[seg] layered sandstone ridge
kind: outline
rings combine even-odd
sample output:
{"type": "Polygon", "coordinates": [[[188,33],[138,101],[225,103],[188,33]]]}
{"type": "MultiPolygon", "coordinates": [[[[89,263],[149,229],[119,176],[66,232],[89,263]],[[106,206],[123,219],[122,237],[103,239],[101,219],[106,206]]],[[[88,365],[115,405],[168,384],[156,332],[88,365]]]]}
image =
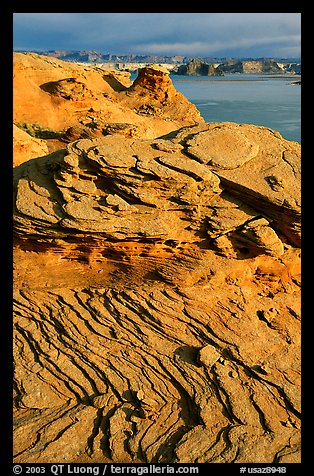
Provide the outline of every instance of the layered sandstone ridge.
{"type": "MultiPolygon", "coordinates": [[[[14,95],[14,111],[13,120],[15,125],[27,132],[38,134],[45,140],[50,151],[63,147],[62,141],[68,142],[81,138],[90,138],[106,135],[118,131],[126,136],[149,138],[164,134],[183,126],[196,124],[202,121],[199,111],[180,93],[173,86],[168,71],[155,65],[151,65],[141,70],[133,86],[129,73],[103,70],[98,67],[80,65],[32,53],[14,53],[14,95]]],[[[16,150],[15,166],[22,162],[16,150]]],[[[31,154],[28,159],[36,156],[31,154]]]]}
{"type": "MultiPolygon", "coordinates": [[[[15,368],[15,462],[28,462],[231,463],[252,462],[283,463],[300,461],[300,144],[284,140],[278,133],[263,127],[230,123],[210,123],[182,128],[157,138],[136,138],[117,133],[91,139],[80,139],[51,154],[23,163],[14,169],[14,220],[15,242],[14,296],[15,368]]],[[[150,80],[144,77],[145,87],[151,95],[150,80]]]]}
{"type": "Polygon", "coordinates": [[[283,255],[285,242],[300,246],[300,165],[298,144],[284,140],[280,136],[267,128],[229,123],[212,123],[182,129],[162,138],[153,140],[129,139],[117,134],[94,140],[84,139],[70,143],[68,147],[39,160],[30,161],[16,168],[15,231],[21,239],[35,239],[42,242],[57,240],[89,240],[94,243],[132,240],[165,241],[192,244],[202,248],[217,248],[224,253],[226,243],[235,256],[250,256],[262,253],[277,256],[283,255]]]}

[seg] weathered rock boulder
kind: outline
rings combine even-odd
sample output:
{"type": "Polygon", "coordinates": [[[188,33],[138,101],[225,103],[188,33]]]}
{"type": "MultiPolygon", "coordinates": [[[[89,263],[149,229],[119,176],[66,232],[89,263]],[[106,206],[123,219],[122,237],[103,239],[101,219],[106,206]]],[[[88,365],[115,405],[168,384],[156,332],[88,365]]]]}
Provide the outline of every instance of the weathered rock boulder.
{"type": "Polygon", "coordinates": [[[300,461],[300,254],[299,248],[300,194],[300,144],[284,140],[278,133],[263,127],[230,123],[212,123],[186,127],[156,139],[139,139],[117,134],[71,142],[65,149],[22,164],[14,169],[14,220],[15,242],[14,294],[15,376],[15,461],[20,462],[231,463],[260,462],[283,463],[300,461]]]}
{"type": "Polygon", "coordinates": [[[169,71],[164,67],[152,64],[144,68],[140,69],[137,77],[131,87],[130,85],[131,90],[144,88],[148,90],[156,99],[164,100],[174,96],[177,92],[172,84],[172,82],[169,76],[169,71]]]}

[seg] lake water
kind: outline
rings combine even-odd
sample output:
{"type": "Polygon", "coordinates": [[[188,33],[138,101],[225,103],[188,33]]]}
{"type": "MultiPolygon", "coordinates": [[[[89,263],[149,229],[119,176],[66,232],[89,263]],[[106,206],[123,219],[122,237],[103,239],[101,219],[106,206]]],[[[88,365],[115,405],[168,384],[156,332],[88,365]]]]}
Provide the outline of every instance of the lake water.
{"type": "Polygon", "coordinates": [[[301,86],[290,83],[301,79],[297,77],[276,77],[260,75],[227,74],[221,77],[198,77],[170,75],[175,88],[187,97],[198,109],[206,122],[218,122],[225,121],[265,126],[278,131],[286,139],[301,142],[301,86]]]}

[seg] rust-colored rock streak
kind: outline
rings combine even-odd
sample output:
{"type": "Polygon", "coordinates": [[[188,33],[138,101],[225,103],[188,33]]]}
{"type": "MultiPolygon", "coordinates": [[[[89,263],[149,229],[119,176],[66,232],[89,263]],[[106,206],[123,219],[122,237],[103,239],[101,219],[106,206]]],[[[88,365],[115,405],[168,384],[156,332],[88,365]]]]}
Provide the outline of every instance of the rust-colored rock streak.
{"type": "Polygon", "coordinates": [[[226,123],[212,123],[182,128],[158,139],[127,137],[120,133],[94,139],[80,139],[49,155],[23,163],[14,169],[15,210],[14,215],[15,245],[14,295],[15,375],[15,462],[224,463],[284,463],[300,461],[300,179],[300,153],[298,144],[284,140],[279,134],[264,127],[226,123]]]}

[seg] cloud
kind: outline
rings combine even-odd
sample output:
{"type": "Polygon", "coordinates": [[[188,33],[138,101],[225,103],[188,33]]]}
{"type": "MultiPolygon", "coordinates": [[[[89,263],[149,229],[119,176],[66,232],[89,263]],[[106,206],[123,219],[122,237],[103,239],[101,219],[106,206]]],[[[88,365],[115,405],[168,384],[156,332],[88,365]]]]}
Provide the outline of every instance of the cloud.
{"type": "MultiPolygon", "coordinates": [[[[172,54],[173,50],[178,54],[206,54],[204,55],[218,54],[225,51],[236,51],[240,49],[252,49],[253,47],[258,48],[262,46],[278,44],[295,41],[298,42],[299,38],[290,36],[281,36],[279,37],[271,37],[256,39],[249,38],[232,40],[232,39],[223,41],[199,42],[185,43],[181,42],[171,43],[149,43],[141,46],[135,45],[135,49],[140,49],[148,54],[151,53],[172,54]]],[[[296,51],[299,47],[289,47],[281,48],[289,52],[290,48],[296,51]]]]}
{"type": "Polygon", "coordinates": [[[166,54],[199,55],[245,55],[245,52],[267,56],[275,56],[280,51],[295,52],[300,50],[300,13],[295,13],[14,13],[14,48],[43,50],[56,49],[90,49],[106,53],[166,54]]]}
{"type": "Polygon", "coordinates": [[[290,48],[295,53],[298,45],[300,50],[300,14],[274,14],[232,13],[228,14],[219,13],[215,14],[191,14],[183,18],[177,23],[173,23],[172,41],[167,42],[162,38],[158,41],[135,44],[136,49],[154,53],[173,54],[174,50],[177,54],[220,55],[236,54],[240,51],[244,56],[247,49],[250,53],[255,50],[266,55],[273,56],[285,45],[285,50],[288,54],[290,48]]]}

